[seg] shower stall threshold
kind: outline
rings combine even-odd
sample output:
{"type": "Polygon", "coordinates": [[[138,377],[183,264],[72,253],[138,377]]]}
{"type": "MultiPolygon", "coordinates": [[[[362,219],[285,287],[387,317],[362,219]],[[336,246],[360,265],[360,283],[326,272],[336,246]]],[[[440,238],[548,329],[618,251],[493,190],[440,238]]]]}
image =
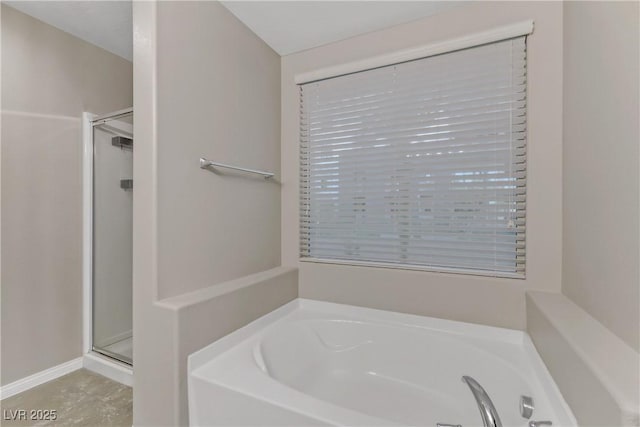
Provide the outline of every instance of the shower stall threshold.
{"type": "Polygon", "coordinates": [[[110,356],[102,354],[96,351],[92,351],[83,355],[83,367],[94,372],[125,385],[129,386],[133,386],[133,371],[132,366],[123,362],[114,359],[110,356]]]}

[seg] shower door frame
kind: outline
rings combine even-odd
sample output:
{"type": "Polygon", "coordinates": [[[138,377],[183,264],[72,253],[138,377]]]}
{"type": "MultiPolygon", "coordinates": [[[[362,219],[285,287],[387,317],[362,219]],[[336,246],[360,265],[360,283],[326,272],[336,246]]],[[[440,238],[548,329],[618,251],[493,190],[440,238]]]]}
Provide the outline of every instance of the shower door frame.
{"type": "Polygon", "coordinates": [[[82,113],[83,136],[82,140],[83,190],[83,251],[83,275],[82,279],[83,297],[83,366],[124,384],[131,385],[133,376],[132,365],[107,352],[95,350],[93,344],[93,230],[94,143],[94,127],[100,124],[100,120],[111,120],[133,114],[133,108],[128,108],[103,115],[97,115],[87,112],[82,113]]]}

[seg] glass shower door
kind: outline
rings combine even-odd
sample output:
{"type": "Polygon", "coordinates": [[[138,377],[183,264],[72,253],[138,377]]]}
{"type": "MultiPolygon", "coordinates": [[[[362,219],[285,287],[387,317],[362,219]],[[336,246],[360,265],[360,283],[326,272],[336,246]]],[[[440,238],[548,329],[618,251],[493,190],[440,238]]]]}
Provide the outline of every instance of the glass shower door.
{"type": "Polygon", "coordinates": [[[92,290],[93,320],[93,350],[126,363],[132,364],[133,345],[132,334],[132,266],[133,162],[133,115],[125,116],[119,115],[112,119],[102,120],[93,127],[93,282],[92,290]]]}

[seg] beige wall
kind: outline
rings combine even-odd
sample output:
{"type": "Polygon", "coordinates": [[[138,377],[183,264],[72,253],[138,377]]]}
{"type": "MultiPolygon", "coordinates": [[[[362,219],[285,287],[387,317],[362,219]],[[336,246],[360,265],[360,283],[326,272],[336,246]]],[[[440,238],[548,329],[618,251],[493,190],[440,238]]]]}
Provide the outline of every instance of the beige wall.
{"type": "Polygon", "coordinates": [[[81,234],[82,230],[81,115],[83,111],[103,113],[132,105],[132,64],[127,61],[2,4],[2,169],[2,308],[2,379],[3,385],[82,355],[82,273],[81,234]]]}
{"type": "Polygon", "coordinates": [[[280,265],[280,190],[277,180],[267,181],[257,176],[229,173],[218,175],[199,168],[200,156],[223,163],[261,170],[278,171],[280,155],[280,57],[217,2],[161,2],[158,11],[158,129],[158,225],[159,297],[165,298],[280,265]]]}
{"type": "Polygon", "coordinates": [[[282,264],[300,267],[300,295],[304,297],[522,329],[525,325],[525,307],[524,290],[529,289],[559,291],[561,278],[562,194],[562,42],[562,4],[558,2],[474,2],[427,18],[283,57],[282,62],[282,264]],[[461,275],[298,262],[298,131],[298,91],[293,79],[296,74],[460,36],[522,21],[529,19],[535,20],[535,30],[528,40],[528,160],[527,226],[527,280],[499,279],[461,275]]]}
{"type": "Polygon", "coordinates": [[[638,426],[639,413],[640,357],[638,352],[640,339],[639,214],[639,110],[640,10],[637,2],[563,2],[563,267],[562,294],[531,292],[527,298],[527,329],[537,349],[580,424],[586,426],[638,426]]]}
{"type": "Polygon", "coordinates": [[[199,168],[198,161],[201,155],[220,162],[274,171],[279,177],[280,129],[280,57],[217,2],[134,2],[134,85],[135,133],[134,156],[134,302],[134,422],[136,426],[187,425],[186,360],[189,353],[297,297],[297,274],[291,269],[277,270],[280,263],[280,193],[278,179],[271,182],[241,175],[219,175],[199,168]]]}
{"type": "Polygon", "coordinates": [[[639,66],[640,12],[638,2],[564,2],[564,112],[563,191],[564,199],[563,222],[563,273],[562,292],[636,350],[640,351],[639,198],[640,141],[639,120],[639,66]]]}

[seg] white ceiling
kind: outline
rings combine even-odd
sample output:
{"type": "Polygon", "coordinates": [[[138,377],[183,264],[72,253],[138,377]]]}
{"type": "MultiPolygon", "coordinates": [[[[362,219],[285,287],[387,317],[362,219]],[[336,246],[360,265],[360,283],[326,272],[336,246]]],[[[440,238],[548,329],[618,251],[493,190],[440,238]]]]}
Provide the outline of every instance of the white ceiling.
{"type": "MultiPolygon", "coordinates": [[[[303,1],[222,1],[222,4],[278,53],[285,55],[421,18],[464,3],[460,1],[333,1],[329,0],[303,1]]],[[[130,0],[113,1],[42,1],[2,0],[8,5],[49,24],[131,61],[133,56],[132,39],[132,5],[130,0]]]]}
{"type": "Polygon", "coordinates": [[[221,1],[221,3],[279,54],[286,55],[380,29],[425,17],[462,4],[460,1],[325,1],[221,1]]]}
{"type": "Polygon", "coordinates": [[[132,5],[130,0],[121,1],[2,1],[6,4],[14,8],[84,40],[131,61],[133,57],[132,20],[132,5]]]}

